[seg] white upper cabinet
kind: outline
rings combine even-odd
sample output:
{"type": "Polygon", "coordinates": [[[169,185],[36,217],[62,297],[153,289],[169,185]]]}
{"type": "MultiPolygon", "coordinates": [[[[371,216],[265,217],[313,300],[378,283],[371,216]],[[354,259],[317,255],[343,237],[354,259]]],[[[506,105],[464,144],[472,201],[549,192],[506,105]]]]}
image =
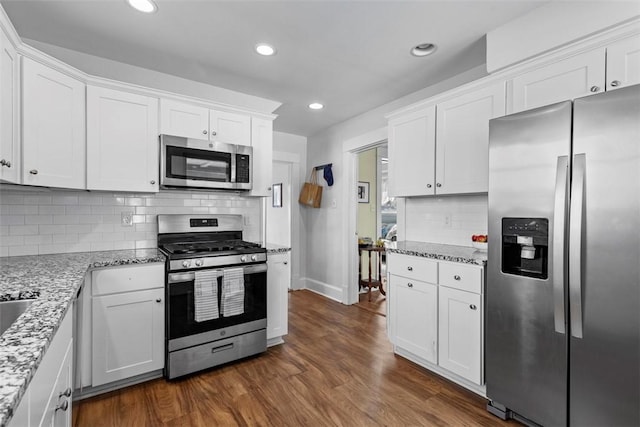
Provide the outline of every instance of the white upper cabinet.
{"type": "Polygon", "coordinates": [[[512,102],[508,113],[513,113],[539,107],[604,91],[605,75],[605,56],[604,47],[568,58],[517,76],[512,81],[512,102]]]}
{"type": "Polygon", "coordinates": [[[505,84],[501,82],[490,86],[466,93],[437,105],[436,146],[436,183],[435,194],[450,194],[488,192],[488,159],[489,119],[505,115],[505,84]]]}
{"type": "Polygon", "coordinates": [[[18,61],[17,52],[0,27],[0,181],[12,183],[18,183],[20,179],[20,142],[18,134],[19,121],[18,116],[18,61]]]}
{"type": "Polygon", "coordinates": [[[214,110],[177,101],[162,99],[160,110],[160,133],[185,137],[215,141],[231,144],[251,146],[251,116],[243,114],[214,110]]]}
{"type": "Polygon", "coordinates": [[[32,185],[82,189],[86,188],[85,94],[85,83],[30,59],[23,58],[23,95],[22,102],[23,114],[22,118],[23,142],[23,184],[32,185]]]}
{"type": "Polygon", "coordinates": [[[214,110],[210,110],[209,114],[210,134],[209,136],[211,141],[218,141],[223,143],[250,146],[251,144],[251,117],[247,115],[235,113],[214,110]]]}
{"type": "Polygon", "coordinates": [[[111,89],[89,86],[87,90],[87,189],[94,190],[157,192],[159,188],[159,165],[158,112],[158,99],[111,89]]]}
{"type": "Polygon", "coordinates": [[[621,40],[612,44],[607,47],[607,81],[606,85],[607,91],[640,83],[640,35],[621,40]]]}
{"type": "Polygon", "coordinates": [[[414,196],[434,194],[435,190],[434,180],[435,176],[435,141],[436,109],[434,105],[404,116],[397,117],[390,120],[388,125],[389,141],[388,147],[389,151],[389,192],[391,196],[414,196]]]}
{"type": "Polygon", "coordinates": [[[171,100],[162,99],[160,103],[161,128],[159,133],[198,139],[209,139],[209,109],[202,107],[187,104],[171,100]]]}
{"type": "Polygon", "coordinates": [[[272,174],[273,142],[273,124],[272,120],[253,117],[251,127],[253,154],[252,161],[253,165],[252,180],[252,189],[249,195],[256,196],[268,196],[271,194],[272,174]]]}

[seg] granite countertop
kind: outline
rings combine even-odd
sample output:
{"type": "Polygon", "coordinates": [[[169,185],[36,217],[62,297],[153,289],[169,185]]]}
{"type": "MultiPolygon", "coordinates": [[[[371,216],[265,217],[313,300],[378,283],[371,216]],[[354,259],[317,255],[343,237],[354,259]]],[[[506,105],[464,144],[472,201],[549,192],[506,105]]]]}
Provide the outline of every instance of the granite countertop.
{"type": "Polygon", "coordinates": [[[284,253],[291,251],[291,247],[286,246],[277,244],[268,243],[265,245],[266,251],[267,249],[267,254],[284,253]]]}
{"type": "Polygon", "coordinates": [[[157,249],[145,249],[141,250],[130,250],[9,257],[0,257],[0,301],[27,299],[35,299],[33,303],[0,337],[0,426],[6,425],[20,401],[65,315],[70,308],[81,285],[88,269],[122,265],[164,262],[165,258],[157,249]]]}
{"type": "Polygon", "coordinates": [[[388,242],[385,244],[386,252],[417,256],[445,261],[473,264],[484,266],[487,261],[487,252],[470,247],[451,245],[411,241],[399,241],[397,242],[388,242]]]}

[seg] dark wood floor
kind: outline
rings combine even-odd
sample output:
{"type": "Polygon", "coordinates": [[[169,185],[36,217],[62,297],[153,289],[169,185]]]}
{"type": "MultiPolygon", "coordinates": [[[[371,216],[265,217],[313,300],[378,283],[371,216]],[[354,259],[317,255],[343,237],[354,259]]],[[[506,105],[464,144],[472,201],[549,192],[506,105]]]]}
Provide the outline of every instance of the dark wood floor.
{"type": "Polygon", "coordinates": [[[74,426],[256,426],[496,426],[516,423],[505,423],[487,413],[483,399],[394,354],[387,339],[385,329],[386,318],[353,306],[347,306],[327,299],[308,291],[289,292],[289,332],[285,344],[271,348],[261,356],[195,375],[183,380],[171,382],[156,380],[79,402],[74,405],[74,426]]]}
{"type": "Polygon", "coordinates": [[[378,289],[372,289],[371,292],[371,301],[369,301],[369,297],[367,292],[359,293],[359,301],[356,305],[357,307],[371,312],[382,316],[386,316],[387,304],[387,300],[385,296],[380,293],[378,289]]]}

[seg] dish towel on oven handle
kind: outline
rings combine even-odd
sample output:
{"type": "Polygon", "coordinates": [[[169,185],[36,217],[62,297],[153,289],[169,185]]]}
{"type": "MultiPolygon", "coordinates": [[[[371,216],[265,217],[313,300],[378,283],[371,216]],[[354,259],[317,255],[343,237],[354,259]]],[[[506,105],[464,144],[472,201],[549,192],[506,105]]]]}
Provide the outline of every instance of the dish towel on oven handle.
{"type": "Polygon", "coordinates": [[[244,298],[245,294],[244,275],[244,268],[231,268],[224,270],[221,294],[221,316],[228,317],[243,314],[244,312],[244,298]]]}
{"type": "Polygon", "coordinates": [[[195,308],[194,319],[197,322],[202,322],[219,318],[218,295],[218,277],[223,275],[222,270],[203,270],[195,272],[194,289],[194,304],[195,308]]]}

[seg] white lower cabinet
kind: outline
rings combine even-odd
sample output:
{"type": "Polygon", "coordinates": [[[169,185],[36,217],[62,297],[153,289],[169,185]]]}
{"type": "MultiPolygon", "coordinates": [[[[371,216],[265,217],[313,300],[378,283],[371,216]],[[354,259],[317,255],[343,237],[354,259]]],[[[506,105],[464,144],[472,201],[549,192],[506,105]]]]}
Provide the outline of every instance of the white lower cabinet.
{"type": "Polygon", "coordinates": [[[72,400],[73,344],[72,332],[73,312],[69,310],[50,344],[13,417],[8,426],[15,427],[47,426],[52,427],[62,426],[71,427],[72,400]]]}
{"type": "Polygon", "coordinates": [[[267,263],[268,268],[267,273],[267,336],[268,344],[277,344],[282,342],[282,337],[288,333],[288,291],[291,281],[290,252],[278,253],[268,254],[267,263]]]}
{"type": "Polygon", "coordinates": [[[162,369],[164,364],[164,264],[150,264],[142,266],[110,267],[105,269],[95,270],[92,274],[92,329],[91,386],[95,387],[105,384],[162,369]]]}
{"type": "Polygon", "coordinates": [[[483,383],[482,372],[482,320],[481,315],[483,308],[481,295],[442,286],[439,289],[439,321],[438,325],[439,335],[439,355],[438,362],[440,366],[479,385],[483,383]]]}
{"type": "Polygon", "coordinates": [[[389,253],[387,257],[389,284],[389,335],[396,353],[407,358],[480,394],[484,394],[484,364],[483,360],[484,346],[484,269],[481,265],[432,260],[417,256],[389,253]]]}
{"type": "Polygon", "coordinates": [[[404,349],[432,363],[437,363],[437,319],[438,313],[437,309],[438,301],[437,293],[438,289],[436,285],[390,274],[390,287],[392,295],[390,311],[393,330],[392,334],[395,338],[395,345],[404,349]]]}

